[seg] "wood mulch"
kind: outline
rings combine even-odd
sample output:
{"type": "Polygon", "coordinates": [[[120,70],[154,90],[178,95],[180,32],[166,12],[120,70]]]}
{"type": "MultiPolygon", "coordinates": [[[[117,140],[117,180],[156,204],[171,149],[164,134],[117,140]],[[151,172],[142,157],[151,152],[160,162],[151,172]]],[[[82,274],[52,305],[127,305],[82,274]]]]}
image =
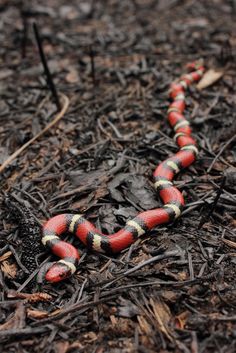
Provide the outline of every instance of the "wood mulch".
{"type": "Polygon", "coordinates": [[[235,92],[236,1],[222,0],[207,1],[201,0],[125,0],[89,1],[73,0],[9,1],[1,0],[0,5],[0,54],[0,166],[16,151],[17,156],[0,171],[0,352],[38,352],[42,353],[169,352],[199,353],[208,352],[236,352],[236,289],[235,285],[236,257],[236,97],[235,92]],[[184,72],[186,63],[203,57],[206,67],[225,71],[223,77],[212,85],[200,91],[192,86],[187,96],[186,116],[190,118],[200,149],[198,161],[176,178],[175,183],[184,194],[186,206],[182,217],[173,224],[158,227],[140,239],[128,249],[113,257],[89,252],[69,234],[64,236],[81,250],[81,259],[77,273],[66,281],[53,285],[35,279],[41,264],[55,259],[40,243],[42,223],[52,216],[63,212],[82,213],[105,232],[112,233],[141,211],[161,206],[152,185],[152,171],[161,161],[177,151],[172,132],[166,121],[169,84],[184,72]],[[66,96],[69,100],[68,110],[59,117],[57,124],[48,126],[57,116],[57,108],[45,77],[32,26],[36,20],[46,57],[63,108],[66,96]],[[18,150],[27,143],[26,149],[18,150]],[[29,141],[40,134],[34,142],[29,141]]]}

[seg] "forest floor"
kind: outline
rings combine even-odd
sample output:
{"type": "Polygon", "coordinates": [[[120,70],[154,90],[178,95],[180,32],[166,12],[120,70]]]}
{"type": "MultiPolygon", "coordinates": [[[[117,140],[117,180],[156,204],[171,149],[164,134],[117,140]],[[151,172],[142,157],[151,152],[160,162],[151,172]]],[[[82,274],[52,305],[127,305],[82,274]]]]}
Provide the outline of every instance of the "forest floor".
{"type": "Polygon", "coordinates": [[[236,108],[236,64],[236,1],[222,0],[125,0],[81,1],[77,0],[5,1],[0,2],[1,53],[0,66],[0,165],[47,126],[57,115],[57,107],[47,86],[32,26],[35,20],[40,32],[46,57],[63,107],[66,95],[69,99],[69,107],[58,123],[32,143],[6,166],[0,175],[0,313],[0,352],[72,353],[77,352],[99,353],[114,352],[182,352],[186,353],[223,352],[236,352],[236,288],[235,284],[236,258],[236,170],[236,108]],[[190,120],[200,151],[197,162],[177,177],[175,183],[185,197],[186,205],[183,215],[174,223],[157,227],[116,256],[111,256],[90,252],[70,235],[65,238],[80,248],[82,259],[75,275],[59,284],[36,283],[35,277],[42,261],[53,261],[54,257],[40,244],[41,225],[52,216],[65,212],[82,213],[106,233],[113,233],[139,212],[162,206],[152,186],[152,172],[159,163],[177,151],[166,117],[169,84],[185,72],[187,63],[201,57],[207,69],[218,69],[225,71],[220,80],[200,91],[193,85],[187,95],[186,115],[190,120]]]}

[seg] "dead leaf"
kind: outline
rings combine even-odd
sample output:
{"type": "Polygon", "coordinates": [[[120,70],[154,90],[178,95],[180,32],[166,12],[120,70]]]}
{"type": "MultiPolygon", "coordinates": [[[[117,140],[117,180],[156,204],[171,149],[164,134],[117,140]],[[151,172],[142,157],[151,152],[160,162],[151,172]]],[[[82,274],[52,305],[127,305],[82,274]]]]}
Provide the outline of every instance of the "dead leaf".
{"type": "Polygon", "coordinates": [[[175,303],[178,297],[178,294],[176,292],[169,290],[163,290],[163,291],[161,295],[162,298],[166,301],[167,301],[171,303],[175,303]]]}
{"type": "Polygon", "coordinates": [[[179,281],[183,281],[187,279],[188,277],[188,276],[187,272],[183,271],[180,271],[179,274],[178,279],[179,281]]]}
{"type": "Polygon", "coordinates": [[[55,342],[54,346],[55,348],[55,352],[60,353],[67,353],[70,345],[68,341],[58,341],[60,342],[55,342]]]}
{"type": "Polygon", "coordinates": [[[84,341],[84,342],[89,343],[91,343],[97,341],[97,334],[95,332],[91,331],[89,332],[88,332],[83,335],[84,341]]]}
{"type": "Polygon", "coordinates": [[[130,319],[118,317],[111,315],[110,317],[112,324],[111,330],[116,334],[116,335],[129,337],[132,336],[134,328],[133,323],[130,319]]]}
{"type": "Polygon", "coordinates": [[[189,311],[185,311],[183,312],[177,316],[176,315],[174,322],[175,320],[175,327],[182,330],[184,329],[188,318],[190,316],[190,312],[189,311]]]}
{"type": "Polygon", "coordinates": [[[84,348],[84,346],[78,341],[74,342],[69,346],[69,348],[70,350],[77,349],[79,350],[84,348]]]}
{"type": "MultiPolygon", "coordinates": [[[[76,341],[71,344],[67,341],[59,341],[54,343],[54,351],[58,353],[65,353],[74,351],[76,352],[81,350],[85,347],[78,341],[76,341]]],[[[96,351],[97,353],[97,350],[96,351]]]]}
{"type": "Polygon", "coordinates": [[[213,84],[217,81],[223,76],[224,72],[223,70],[222,70],[211,69],[206,72],[205,73],[202,78],[197,85],[197,89],[200,90],[201,90],[213,84]]]}

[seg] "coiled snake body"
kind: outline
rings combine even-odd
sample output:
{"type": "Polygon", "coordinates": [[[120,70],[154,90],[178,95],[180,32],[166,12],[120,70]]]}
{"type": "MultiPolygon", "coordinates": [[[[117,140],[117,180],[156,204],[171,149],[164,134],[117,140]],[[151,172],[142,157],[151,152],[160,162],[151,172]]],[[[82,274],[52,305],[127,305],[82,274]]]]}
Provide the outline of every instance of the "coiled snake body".
{"type": "Polygon", "coordinates": [[[73,245],[61,240],[59,236],[63,233],[70,232],[76,235],[88,249],[110,254],[119,252],[133,243],[139,237],[157,225],[167,223],[172,221],[180,216],[184,204],[184,200],[180,191],[173,185],[172,180],[175,174],[192,164],[195,161],[198,151],[195,140],[191,137],[191,129],[188,122],[183,115],[185,107],[185,99],[184,92],[191,83],[199,80],[202,76],[205,68],[197,62],[187,65],[191,72],[181,77],[178,81],[171,84],[170,91],[170,96],[172,100],[167,113],[169,122],[175,132],[174,138],[180,149],[176,154],[162,162],[156,169],[153,175],[155,188],[158,192],[164,204],[162,208],[154,209],[139,213],[136,217],[126,223],[125,227],[114,234],[106,235],[101,233],[93,224],[88,221],[80,214],[62,214],[49,219],[43,228],[43,232],[42,243],[61,259],[53,264],[46,274],[45,279],[50,282],[58,282],[68,277],[75,272],[79,257],[78,251],[73,245]]]}

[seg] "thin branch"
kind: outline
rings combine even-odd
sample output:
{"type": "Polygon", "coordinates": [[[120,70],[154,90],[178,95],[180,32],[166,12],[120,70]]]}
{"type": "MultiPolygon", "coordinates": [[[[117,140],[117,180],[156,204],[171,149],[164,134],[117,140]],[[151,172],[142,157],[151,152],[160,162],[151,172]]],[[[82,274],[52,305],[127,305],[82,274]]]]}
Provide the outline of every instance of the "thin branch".
{"type": "Polygon", "coordinates": [[[62,110],[61,109],[61,105],[60,102],[55,85],[54,84],[52,76],[47,63],[46,56],[45,56],[42,44],[42,42],[38,28],[36,23],[34,21],[33,26],[33,28],[35,35],[40,56],[42,64],[44,68],[45,76],[46,74],[47,82],[48,86],[51,91],[57,107],[58,111],[62,110]]]}
{"type": "Polygon", "coordinates": [[[228,142],[224,144],[224,145],[220,150],[213,160],[207,171],[207,173],[211,173],[210,172],[213,167],[213,166],[217,160],[223,152],[231,143],[232,142],[233,142],[235,138],[236,140],[236,134],[232,136],[230,140],[228,140],[228,142]]]}
{"type": "Polygon", "coordinates": [[[226,179],[226,177],[224,176],[221,182],[221,184],[218,190],[217,190],[215,198],[209,210],[206,215],[204,215],[201,219],[199,223],[198,228],[199,229],[206,223],[212,214],[214,210],[221,195],[222,194],[226,179]]]}

